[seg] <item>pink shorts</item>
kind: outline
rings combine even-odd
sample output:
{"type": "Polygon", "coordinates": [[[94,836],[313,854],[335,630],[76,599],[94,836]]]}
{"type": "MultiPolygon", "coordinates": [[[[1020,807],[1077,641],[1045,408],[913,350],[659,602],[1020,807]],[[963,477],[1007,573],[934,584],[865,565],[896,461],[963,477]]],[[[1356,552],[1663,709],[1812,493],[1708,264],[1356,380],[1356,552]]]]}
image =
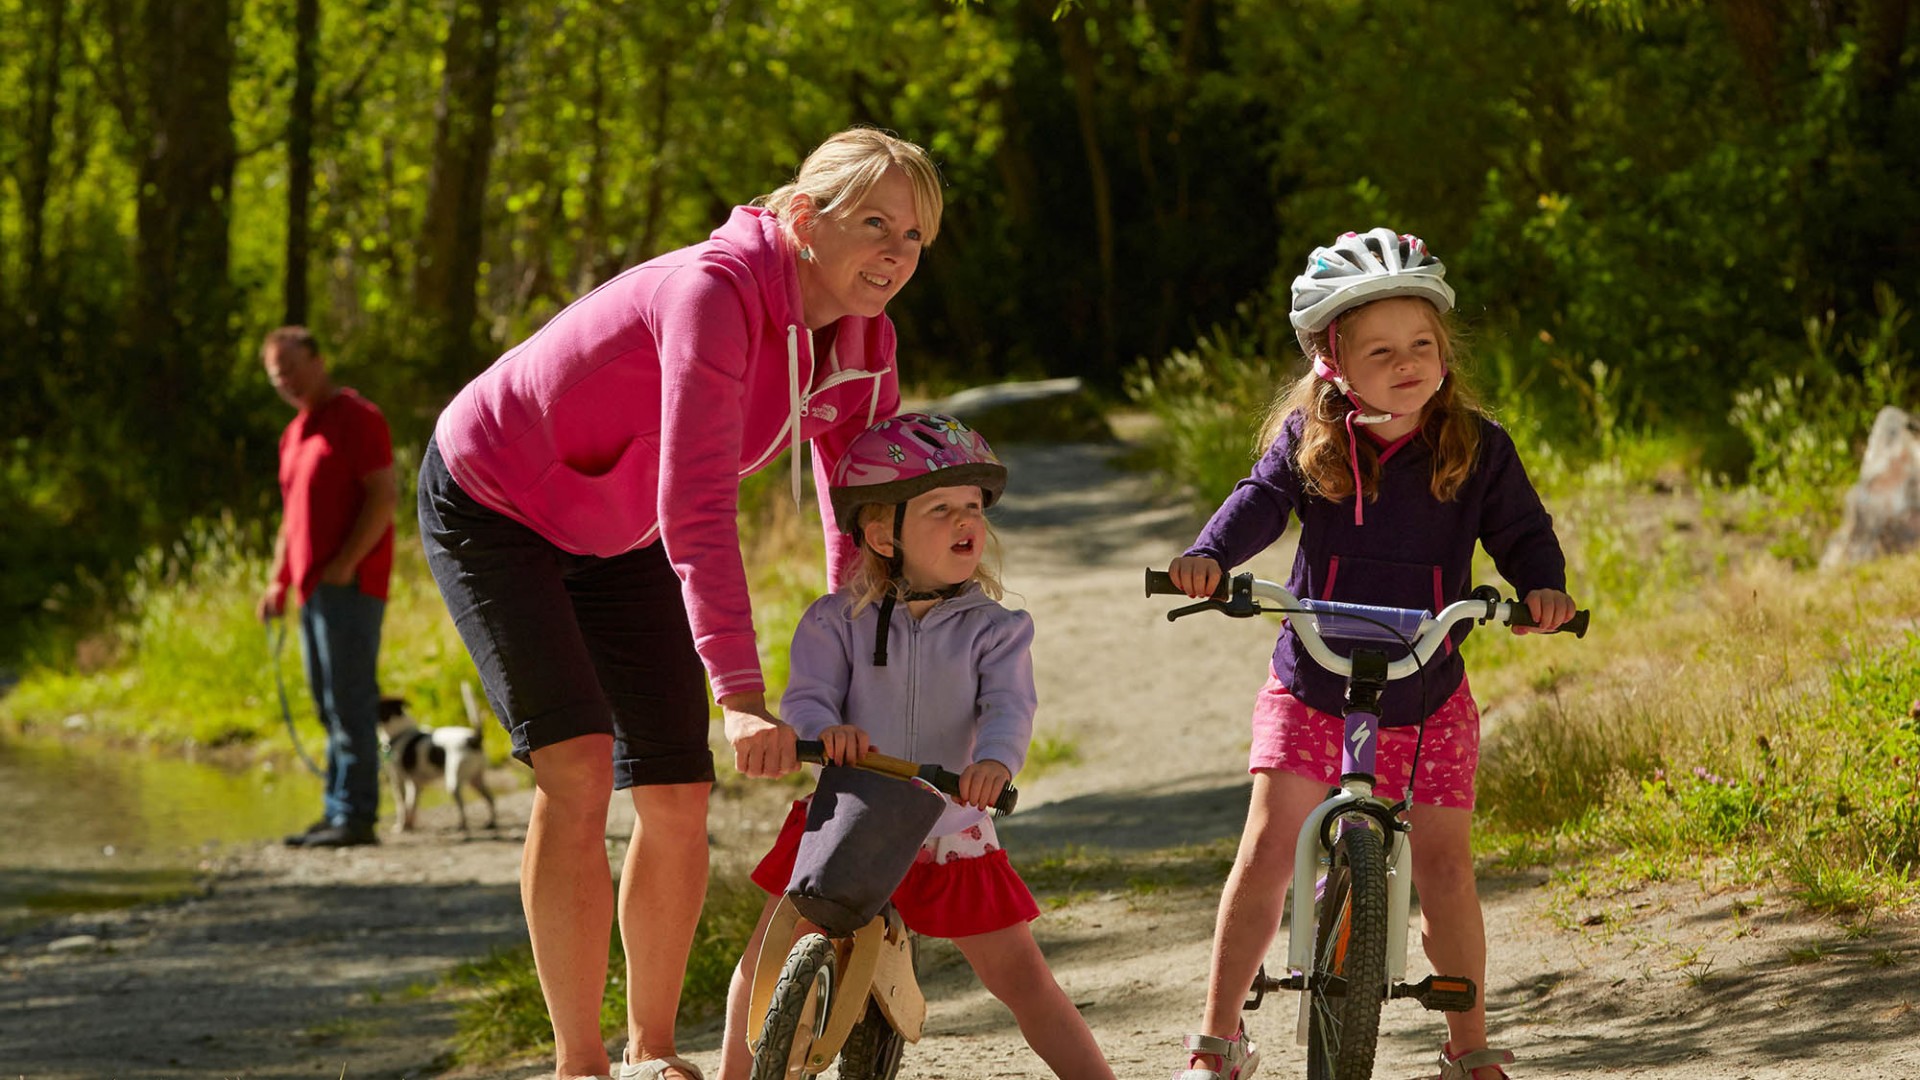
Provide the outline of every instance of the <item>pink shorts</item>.
{"type": "MultiPolygon", "coordinates": [[[[1337,786],[1345,722],[1340,718],[1302,704],[1272,673],[1257,697],[1253,712],[1249,771],[1278,770],[1337,786]]],[[[1459,687],[1437,711],[1427,718],[1420,753],[1414,801],[1421,804],[1472,810],[1475,802],[1474,777],[1479,757],[1479,713],[1464,677],[1459,687]]],[[[1419,726],[1381,727],[1376,759],[1377,795],[1395,801],[1403,797],[1419,726]]]]}

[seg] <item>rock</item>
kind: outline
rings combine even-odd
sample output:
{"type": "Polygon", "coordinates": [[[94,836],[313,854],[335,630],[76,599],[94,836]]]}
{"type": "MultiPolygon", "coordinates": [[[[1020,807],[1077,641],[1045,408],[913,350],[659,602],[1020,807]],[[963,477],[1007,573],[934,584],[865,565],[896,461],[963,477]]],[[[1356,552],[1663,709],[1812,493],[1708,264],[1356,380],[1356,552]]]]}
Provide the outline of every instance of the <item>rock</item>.
{"type": "Polygon", "coordinates": [[[1875,421],[1862,462],[1860,480],[1846,493],[1843,522],[1827,546],[1820,563],[1822,569],[1832,569],[1912,549],[1920,540],[1920,423],[1903,410],[1890,406],[1882,408],[1875,421]]]}
{"type": "Polygon", "coordinates": [[[59,938],[49,943],[46,950],[50,953],[61,953],[85,951],[90,951],[98,948],[100,944],[99,938],[93,935],[80,934],[59,938]]]}
{"type": "Polygon", "coordinates": [[[920,411],[947,413],[980,430],[992,444],[1019,442],[1076,442],[1112,440],[1113,435],[1100,404],[1077,377],[1011,382],[972,388],[921,405],[920,411]]]}

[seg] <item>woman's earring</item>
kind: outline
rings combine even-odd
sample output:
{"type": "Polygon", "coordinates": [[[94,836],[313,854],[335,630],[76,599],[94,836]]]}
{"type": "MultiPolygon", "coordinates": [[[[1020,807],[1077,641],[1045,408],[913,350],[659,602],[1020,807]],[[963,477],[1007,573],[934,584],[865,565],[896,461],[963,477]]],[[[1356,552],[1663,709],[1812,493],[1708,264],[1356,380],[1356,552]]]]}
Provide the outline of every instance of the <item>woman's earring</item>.
{"type": "Polygon", "coordinates": [[[798,257],[801,261],[808,262],[813,261],[814,255],[812,248],[808,245],[803,245],[799,250],[798,257]]]}

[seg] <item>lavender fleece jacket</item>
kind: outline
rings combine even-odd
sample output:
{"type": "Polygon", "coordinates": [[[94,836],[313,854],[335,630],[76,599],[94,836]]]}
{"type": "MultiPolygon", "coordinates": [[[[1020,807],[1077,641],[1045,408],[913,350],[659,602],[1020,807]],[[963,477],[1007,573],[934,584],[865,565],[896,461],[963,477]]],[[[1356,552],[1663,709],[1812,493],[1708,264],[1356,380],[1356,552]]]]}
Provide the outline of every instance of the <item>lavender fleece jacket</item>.
{"type": "Polygon", "coordinates": [[[894,329],[887,317],[839,319],[828,355],[816,356],[803,316],[794,256],[771,213],[742,206],[704,243],[677,250],[625,271],[564,309],[462,390],[439,418],[434,437],[453,477],[466,493],[572,553],[609,557],[661,540],[682,584],[695,644],[717,696],[763,688],[736,525],[738,479],[792,450],[796,499],[800,442],[811,440],[829,563],[829,588],[837,586],[853,555],[852,543],[834,528],[825,477],[855,436],[872,423],[899,411],[894,329]]]}
{"type": "MultiPolygon", "coordinates": [[[[1334,502],[1309,494],[1294,459],[1305,421],[1298,413],[1288,418],[1279,437],[1217,511],[1186,554],[1208,556],[1230,571],[1281,537],[1290,513],[1301,519],[1301,538],[1287,588],[1300,597],[1435,611],[1470,592],[1473,549],[1479,542],[1521,598],[1534,589],[1565,590],[1565,561],[1550,518],[1529,481],[1509,435],[1491,420],[1483,420],[1478,462],[1453,500],[1442,503],[1431,494],[1432,451],[1418,431],[1382,449],[1383,464],[1379,499],[1364,504],[1364,525],[1355,526],[1352,501],[1334,502]]],[[[1455,627],[1451,643],[1429,663],[1424,681],[1417,675],[1391,683],[1381,701],[1383,726],[1407,726],[1436,711],[1459,686],[1465,673],[1457,647],[1472,627],[1455,627]]],[[[1344,711],[1345,679],[1325,671],[1308,656],[1288,623],[1280,633],[1272,661],[1273,675],[1307,706],[1338,716],[1344,711]]],[[[1388,645],[1389,658],[1404,656],[1406,649],[1388,645]]],[[[1346,655],[1353,645],[1335,641],[1335,651],[1346,655]]]]}
{"type": "MultiPolygon", "coordinates": [[[[878,607],[871,605],[850,619],[851,600],[841,592],[828,595],[812,604],[796,628],[792,646],[790,683],[782,701],[781,715],[802,738],[813,739],[830,726],[849,723],[866,731],[876,751],[960,771],[977,761],[996,760],[1016,775],[1025,763],[1037,702],[1030,652],[1034,629],[1029,614],[1007,609],[983,594],[976,583],[958,596],[938,602],[921,620],[910,617],[903,603],[893,608],[886,667],[872,665],[878,607]]],[[[943,836],[963,830],[985,817],[984,811],[952,803],[928,835],[943,836]]]]}

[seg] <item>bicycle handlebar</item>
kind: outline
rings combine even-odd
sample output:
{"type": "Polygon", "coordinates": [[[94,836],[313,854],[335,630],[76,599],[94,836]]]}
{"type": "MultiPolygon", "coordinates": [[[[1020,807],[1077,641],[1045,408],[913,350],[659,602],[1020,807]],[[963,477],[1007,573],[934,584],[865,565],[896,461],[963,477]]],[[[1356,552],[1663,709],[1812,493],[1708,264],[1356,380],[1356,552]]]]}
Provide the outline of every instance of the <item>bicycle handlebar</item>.
{"type": "MultiPolygon", "coordinates": [[[[1524,602],[1500,599],[1499,591],[1490,585],[1476,588],[1469,599],[1453,602],[1436,615],[1426,611],[1298,599],[1281,585],[1246,574],[1224,576],[1212,597],[1167,613],[1169,621],[1210,610],[1241,618],[1272,612],[1287,618],[1309,654],[1325,669],[1342,676],[1352,675],[1352,661],[1335,653],[1327,643],[1328,638],[1410,644],[1412,654],[1391,662],[1386,676],[1390,681],[1414,674],[1433,656],[1454,626],[1467,620],[1525,627],[1536,625],[1524,602]],[[1271,607],[1261,607],[1260,600],[1272,601],[1271,607]]],[[[1186,595],[1165,571],[1146,570],[1146,595],[1186,595]]],[[[1590,610],[1582,609],[1552,633],[1568,632],[1583,638],[1589,624],[1590,610]]]]}
{"type": "MultiPolygon", "coordinates": [[[[852,766],[903,780],[922,780],[939,791],[956,798],[960,798],[959,775],[934,764],[923,764],[870,751],[852,766]]],[[[825,760],[825,747],[823,741],[802,739],[795,742],[799,760],[806,763],[823,765],[832,764],[825,760]]],[[[991,808],[997,814],[1003,817],[1012,813],[1017,805],[1019,792],[1010,782],[1002,791],[991,808]]]]}

